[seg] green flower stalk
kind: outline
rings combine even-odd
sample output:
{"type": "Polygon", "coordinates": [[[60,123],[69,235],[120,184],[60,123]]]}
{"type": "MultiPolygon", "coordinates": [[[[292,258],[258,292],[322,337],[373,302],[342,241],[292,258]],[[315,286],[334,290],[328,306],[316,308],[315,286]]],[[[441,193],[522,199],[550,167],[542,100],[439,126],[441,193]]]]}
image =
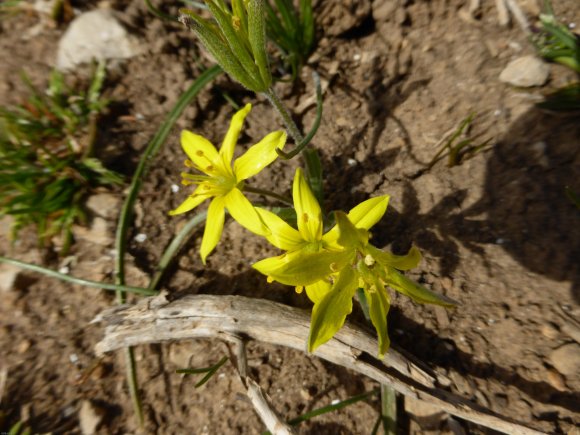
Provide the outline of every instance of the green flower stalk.
{"type": "Polygon", "coordinates": [[[185,165],[203,174],[182,173],[182,184],[187,185],[193,184],[197,186],[193,193],[188,196],[182,204],[169,214],[176,215],[191,211],[206,200],[211,199],[205,228],[200,250],[200,254],[204,265],[208,255],[213,251],[220,239],[223,229],[226,208],[236,221],[249,230],[268,238],[270,231],[256,210],[242,192],[245,180],[257,174],[277,158],[276,149],[282,149],[286,141],[286,132],[276,131],[268,134],[259,142],[251,147],[232,163],[235,147],[245,118],[252,108],[248,104],[233,116],[230,126],[219,151],[205,138],[189,131],[183,131],[181,137],[181,146],[190,159],[185,161],[185,165]]]}
{"type": "Polygon", "coordinates": [[[264,92],[269,89],[272,81],[266,50],[266,33],[264,0],[232,0],[232,9],[222,0],[204,0],[215,21],[206,20],[189,9],[180,9],[181,15],[179,19],[184,25],[193,31],[227,74],[247,88],[257,93],[264,92]]]}
{"type": "Polygon", "coordinates": [[[380,250],[369,243],[370,234],[368,230],[380,220],[386,211],[389,196],[381,196],[367,200],[352,209],[348,214],[336,212],[337,225],[322,235],[322,219],[319,205],[303,178],[301,171],[297,170],[294,182],[293,195],[297,215],[298,231],[272,213],[257,209],[264,222],[270,228],[270,234],[265,236],[271,243],[287,252],[279,256],[265,259],[255,263],[253,267],[268,277],[269,282],[275,281],[295,286],[299,292],[305,287],[308,296],[314,303],[307,351],[312,352],[333,337],[343,325],[347,316],[352,310],[352,300],[358,288],[362,288],[368,301],[371,320],[378,334],[380,358],[384,356],[390,344],[387,332],[387,315],[390,304],[390,296],[386,290],[388,286],[420,303],[430,303],[450,307],[456,305],[453,300],[430,291],[409,279],[399,272],[416,267],[421,258],[419,251],[413,247],[407,255],[399,256],[380,250]]]}

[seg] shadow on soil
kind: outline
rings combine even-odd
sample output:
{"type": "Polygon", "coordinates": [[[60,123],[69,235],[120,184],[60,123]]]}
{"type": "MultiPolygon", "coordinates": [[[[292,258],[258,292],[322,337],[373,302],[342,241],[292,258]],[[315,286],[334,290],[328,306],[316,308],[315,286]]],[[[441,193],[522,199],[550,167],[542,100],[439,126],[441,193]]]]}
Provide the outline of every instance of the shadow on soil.
{"type": "Polygon", "coordinates": [[[578,117],[548,114],[534,109],[521,116],[506,135],[495,145],[487,162],[487,171],[483,197],[473,206],[466,208],[460,207],[467,196],[467,190],[459,190],[445,197],[427,213],[421,214],[416,192],[410,182],[405,182],[402,210],[389,209],[387,215],[375,229],[375,244],[380,247],[392,242],[394,252],[405,253],[413,242],[421,249],[440,259],[443,275],[450,276],[459,264],[458,242],[480,256],[486,262],[482,244],[499,244],[521,264],[529,270],[558,281],[570,281],[572,297],[580,303],[580,270],[577,261],[580,256],[580,211],[566,194],[566,187],[576,194],[580,193],[580,122],[578,117]]]}

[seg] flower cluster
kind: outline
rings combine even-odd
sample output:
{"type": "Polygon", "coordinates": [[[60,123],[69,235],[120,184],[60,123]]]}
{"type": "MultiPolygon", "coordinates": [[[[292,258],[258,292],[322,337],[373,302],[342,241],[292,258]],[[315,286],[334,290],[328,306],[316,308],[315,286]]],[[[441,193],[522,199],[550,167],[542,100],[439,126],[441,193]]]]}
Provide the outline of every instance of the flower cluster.
{"type": "Polygon", "coordinates": [[[179,214],[193,209],[207,199],[211,198],[206,225],[201,247],[201,257],[204,262],[219,241],[223,228],[225,208],[238,223],[252,232],[266,238],[274,246],[285,252],[281,255],[259,261],[252,266],[267,277],[268,281],[295,286],[298,292],[304,290],[314,304],[308,346],[310,353],[326,342],[342,327],[348,314],[352,311],[352,301],[358,288],[362,290],[368,303],[370,318],[377,332],[379,343],[379,356],[383,356],[388,349],[387,316],[390,305],[390,296],[385,288],[390,287],[420,303],[430,303],[449,307],[456,304],[451,299],[432,292],[409,279],[400,272],[416,267],[422,257],[414,246],[404,257],[380,250],[369,243],[370,235],[369,230],[384,216],[390,196],[379,196],[362,202],[347,213],[335,212],[336,223],[332,229],[324,233],[323,211],[301,170],[297,169],[293,183],[293,202],[297,220],[296,229],[270,210],[254,206],[244,195],[244,180],[256,174],[276,159],[276,149],[282,149],[287,136],[281,131],[270,133],[231,164],[235,145],[244,120],[252,106],[248,105],[234,115],[229,130],[219,151],[203,137],[187,131],[182,133],[182,145],[190,160],[186,160],[186,166],[196,169],[201,175],[186,173],[182,174],[184,184],[197,184],[195,191],[171,214],[179,214]]]}

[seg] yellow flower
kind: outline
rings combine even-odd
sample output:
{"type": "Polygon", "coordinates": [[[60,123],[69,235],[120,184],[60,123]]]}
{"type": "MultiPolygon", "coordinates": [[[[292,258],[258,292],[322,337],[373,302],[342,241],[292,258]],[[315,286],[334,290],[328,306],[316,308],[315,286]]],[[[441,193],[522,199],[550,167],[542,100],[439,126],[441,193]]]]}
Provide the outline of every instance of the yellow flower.
{"type": "Polygon", "coordinates": [[[236,221],[249,230],[259,235],[268,236],[269,230],[256,210],[242,192],[245,180],[257,174],[277,158],[276,149],[282,149],[286,141],[286,132],[276,131],[268,134],[259,142],[251,147],[232,163],[235,147],[245,118],[252,108],[250,103],[233,116],[230,126],[219,151],[205,138],[189,131],[183,131],[181,137],[181,146],[190,159],[185,161],[186,167],[193,168],[203,174],[182,173],[182,183],[186,185],[195,184],[196,188],[179,207],[169,213],[175,215],[191,211],[206,200],[211,198],[205,228],[200,250],[200,254],[204,265],[208,255],[213,251],[220,239],[223,229],[226,209],[236,221]]]}
{"type": "Polygon", "coordinates": [[[348,213],[336,212],[337,225],[323,236],[322,212],[302,175],[301,170],[297,170],[294,182],[293,196],[297,217],[298,229],[293,228],[274,214],[261,209],[257,209],[264,222],[272,232],[265,236],[272,244],[287,252],[279,256],[265,259],[255,263],[253,267],[268,277],[268,281],[275,281],[300,288],[305,287],[309,298],[314,302],[308,346],[309,353],[328,341],[343,325],[347,316],[352,311],[352,300],[358,288],[363,289],[369,308],[370,318],[377,332],[379,341],[379,354],[381,358],[390,346],[387,332],[387,314],[390,304],[390,298],[386,288],[388,286],[420,303],[431,303],[449,307],[455,305],[454,301],[442,295],[438,295],[414,282],[399,272],[416,267],[421,257],[419,251],[413,247],[406,256],[398,256],[378,249],[369,243],[369,229],[381,219],[386,210],[389,196],[382,196],[369,199],[356,206],[348,213]]]}
{"type": "MultiPolygon", "coordinates": [[[[317,271],[313,274],[318,277],[317,265],[319,261],[324,261],[324,257],[332,258],[336,267],[341,262],[340,258],[345,256],[339,252],[344,250],[337,242],[339,228],[335,227],[323,235],[323,220],[321,208],[306,181],[300,168],[297,168],[293,184],[293,201],[297,216],[297,230],[273,213],[264,209],[256,208],[260,216],[271,232],[265,236],[270,243],[280,249],[288,252],[278,257],[269,258],[256,263],[252,266],[273,280],[292,285],[293,280],[299,275],[300,284],[296,284],[297,292],[305,288],[309,298],[316,303],[330,290],[330,282],[319,278],[313,282],[309,279],[301,278],[310,271],[317,271]],[[294,270],[292,266],[296,261],[299,270],[294,270]],[[318,253],[323,255],[313,255],[318,253]]],[[[368,229],[378,222],[386,210],[388,204],[389,196],[384,195],[367,200],[352,209],[348,215],[350,220],[359,228],[368,229]]]]}

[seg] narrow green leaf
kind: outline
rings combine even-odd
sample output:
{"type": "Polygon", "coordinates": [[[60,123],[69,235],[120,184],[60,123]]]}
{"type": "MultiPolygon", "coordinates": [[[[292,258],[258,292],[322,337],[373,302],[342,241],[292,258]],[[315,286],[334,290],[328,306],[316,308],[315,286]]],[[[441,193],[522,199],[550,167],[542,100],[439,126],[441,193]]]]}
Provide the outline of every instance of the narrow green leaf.
{"type": "Polygon", "coordinates": [[[272,81],[266,50],[266,32],[265,19],[264,0],[251,0],[248,5],[248,34],[254,58],[259,70],[262,80],[266,87],[269,87],[272,81]]]}
{"type": "Polygon", "coordinates": [[[195,384],[195,388],[198,388],[203,385],[212,378],[215,374],[229,359],[226,355],[219,362],[209,367],[193,369],[177,369],[176,373],[193,375],[191,374],[198,374],[207,373],[200,381],[195,384]]]}
{"type": "Polygon", "coordinates": [[[264,92],[268,87],[262,81],[259,70],[245,44],[243,40],[244,37],[239,30],[234,29],[231,15],[227,14],[211,1],[208,1],[207,4],[218,24],[223,36],[226,40],[230,50],[243,68],[247,77],[251,78],[251,81],[255,82],[256,86],[250,89],[256,92],[264,92]]]}
{"type": "Polygon", "coordinates": [[[452,299],[444,295],[439,294],[427,289],[414,281],[406,277],[394,269],[389,269],[387,276],[387,284],[399,292],[409,297],[419,303],[426,303],[435,304],[447,307],[453,307],[459,304],[452,299]]]}
{"type": "Polygon", "coordinates": [[[248,74],[230,48],[223,40],[214,25],[200,17],[191,11],[185,9],[181,9],[180,21],[197,35],[201,41],[214,57],[218,63],[229,76],[240,83],[245,87],[251,90],[260,88],[259,84],[252,76],[248,74]]]}

